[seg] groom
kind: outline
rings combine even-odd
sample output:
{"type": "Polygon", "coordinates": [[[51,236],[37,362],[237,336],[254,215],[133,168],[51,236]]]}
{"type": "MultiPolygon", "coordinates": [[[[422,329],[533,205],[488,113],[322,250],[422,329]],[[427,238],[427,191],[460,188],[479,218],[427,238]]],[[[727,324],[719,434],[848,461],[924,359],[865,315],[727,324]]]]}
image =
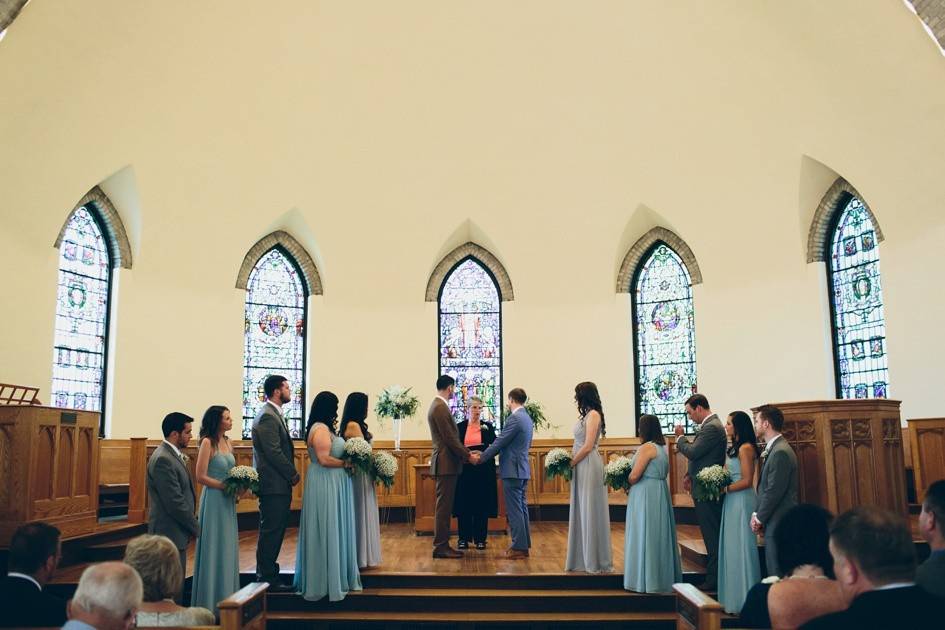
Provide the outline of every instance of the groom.
{"type": "Polygon", "coordinates": [[[500,468],[507,519],[511,533],[512,543],[505,555],[510,559],[528,558],[531,544],[526,492],[530,476],[530,468],[528,456],[533,434],[533,421],[524,407],[527,397],[524,389],[516,388],[508,393],[508,403],[512,413],[503,423],[500,435],[481,455],[480,462],[487,461],[501,451],[500,468]]]}

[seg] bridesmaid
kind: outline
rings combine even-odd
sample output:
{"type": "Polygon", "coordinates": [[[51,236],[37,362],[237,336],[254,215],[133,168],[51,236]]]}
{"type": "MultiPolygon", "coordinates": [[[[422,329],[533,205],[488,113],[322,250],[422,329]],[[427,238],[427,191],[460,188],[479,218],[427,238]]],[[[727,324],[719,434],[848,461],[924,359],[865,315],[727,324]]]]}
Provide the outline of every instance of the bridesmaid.
{"type": "Polygon", "coordinates": [[[341,456],[344,450],[344,440],[335,433],[339,398],[330,392],[323,391],[318,394],[313,402],[306,431],[308,450],[311,462],[306,473],[302,509],[299,527],[294,587],[305,599],[313,601],[328,597],[329,601],[341,601],[350,590],[362,591],[358,567],[356,533],[354,515],[352,482],[341,456]]]}
{"type": "Polygon", "coordinates": [[[729,415],[725,429],[732,443],[727,452],[727,468],[732,477],[732,483],[726,488],[720,532],[718,599],[728,613],[737,615],[743,606],[747,592],[762,578],[756,538],[750,527],[750,518],[756,507],[756,494],[753,483],[759,451],[752,422],[748,414],[742,411],[735,411],[729,415]]]}
{"type": "Polygon", "coordinates": [[[236,499],[223,493],[223,482],[230,470],[236,464],[231,445],[226,433],[232,426],[231,413],[226,407],[216,405],[208,408],[202,419],[199,435],[200,441],[195,470],[196,481],[205,487],[201,494],[198,518],[202,534],[197,539],[191,605],[209,609],[219,616],[217,603],[239,590],[239,553],[236,499]]]}
{"type": "MultiPolygon", "coordinates": [[[[356,529],[358,565],[360,569],[381,565],[379,517],[374,480],[372,476],[359,470],[354,473],[353,484],[354,513],[356,529]]],[[[349,394],[345,402],[339,431],[344,439],[362,438],[371,443],[372,437],[366,422],[368,411],[368,396],[360,391],[349,394]]]]}
{"type": "Polygon", "coordinates": [[[660,422],[656,416],[647,414],[640,417],[639,435],[643,443],[633,458],[629,481],[631,485],[626,514],[624,588],[633,591],[651,593],[668,593],[672,591],[672,583],[681,581],[682,575],[673,510],[666,479],[669,470],[667,453],[663,447],[665,443],[660,422]]]}
{"type": "Polygon", "coordinates": [[[599,440],[606,432],[602,405],[596,385],[591,382],[583,382],[576,385],[574,398],[581,416],[574,428],[574,441],[572,449],[572,470],[568,544],[565,571],[584,571],[590,573],[610,572],[613,568],[611,546],[609,511],[607,490],[604,484],[604,466],[598,450],[599,440]]]}

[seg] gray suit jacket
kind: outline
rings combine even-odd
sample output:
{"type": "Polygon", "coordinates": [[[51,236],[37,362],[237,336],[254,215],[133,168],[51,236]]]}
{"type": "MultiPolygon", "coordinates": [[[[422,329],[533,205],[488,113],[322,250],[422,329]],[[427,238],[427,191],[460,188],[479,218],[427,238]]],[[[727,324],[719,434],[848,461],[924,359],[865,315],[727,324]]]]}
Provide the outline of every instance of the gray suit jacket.
{"type": "Polygon", "coordinates": [[[767,528],[771,527],[792,507],[797,504],[798,488],[797,460],[794,451],[782,435],[772,445],[762,465],[758,490],[758,497],[756,513],[759,521],[767,528]]]}
{"type": "Polygon", "coordinates": [[[199,535],[199,528],[195,513],[195,492],[188,469],[181,459],[167,443],[162,443],[152,454],[147,467],[147,483],[149,502],[149,512],[148,533],[167,536],[179,549],[185,549],[192,538],[199,535]]]}
{"type": "Polygon", "coordinates": [[[676,450],[683,454],[689,461],[688,468],[688,474],[693,479],[703,469],[713,465],[724,465],[725,461],[726,441],[726,434],[721,422],[715,413],[704,420],[695,436],[680,436],[676,442],[676,450]]]}
{"type": "Polygon", "coordinates": [[[297,473],[294,463],[294,445],[284,421],[272,404],[266,402],[259,409],[254,419],[252,427],[253,457],[254,465],[259,475],[260,495],[286,495],[292,493],[292,480],[297,473]]]}
{"type": "Polygon", "coordinates": [[[458,475],[462,470],[463,463],[469,461],[470,452],[459,439],[458,427],[447,405],[437,395],[432,402],[428,412],[428,419],[433,447],[431,458],[431,474],[435,476],[440,475],[458,475]]]}
{"type": "Polygon", "coordinates": [[[504,422],[499,436],[483,453],[481,457],[485,461],[501,452],[500,467],[500,477],[504,479],[530,479],[529,451],[532,439],[534,424],[526,409],[522,406],[509,416],[504,422]]]}

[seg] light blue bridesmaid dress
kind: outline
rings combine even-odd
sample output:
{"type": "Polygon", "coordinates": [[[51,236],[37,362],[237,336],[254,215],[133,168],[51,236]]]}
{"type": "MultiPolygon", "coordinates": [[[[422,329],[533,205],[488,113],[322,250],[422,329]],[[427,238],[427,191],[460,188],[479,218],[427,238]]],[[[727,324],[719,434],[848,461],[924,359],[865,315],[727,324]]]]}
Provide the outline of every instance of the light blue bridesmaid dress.
{"type": "MultiPolygon", "coordinates": [[[[239,590],[239,554],[238,531],[235,499],[218,489],[204,487],[201,495],[199,513],[200,535],[197,539],[191,605],[205,608],[219,614],[217,603],[239,590]]],[[[236,463],[232,453],[217,453],[211,456],[208,466],[208,476],[221,481],[227,477],[230,470],[236,463]]]]}
{"type": "Polygon", "coordinates": [[[379,517],[374,479],[370,474],[357,469],[353,478],[353,492],[356,528],[357,528],[357,555],[359,568],[375,567],[381,564],[381,555],[379,517]]]}
{"type": "MultiPolygon", "coordinates": [[[[673,510],[667,482],[668,458],[664,447],[654,444],[658,454],[648,462],[642,478],[630,488],[626,516],[624,570],[624,588],[632,591],[650,593],[668,593],[672,591],[672,584],[683,580],[673,510]]],[[[635,464],[638,457],[638,452],[631,461],[635,464]]]]}
{"type": "MultiPolygon", "coordinates": [[[[611,545],[609,509],[606,488],[604,484],[604,466],[598,450],[601,433],[600,427],[596,436],[592,436],[594,447],[586,457],[575,466],[570,487],[569,534],[565,570],[593,573],[609,572],[613,570],[611,545]]],[[[587,439],[586,416],[580,419],[574,429],[573,456],[581,449],[587,439]]]]}
{"type": "MultiPolygon", "coordinates": [[[[359,576],[352,480],[345,468],[323,467],[318,463],[315,450],[309,445],[310,464],[307,469],[299,528],[294,585],[305,599],[315,601],[328,595],[329,601],[340,601],[352,590],[362,590],[359,576]]],[[[344,451],[344,439],[333,434],[330,455],[340,459],[344,451]]]]}
{"type": "MultiPolygon", "coordinates": [[[[738,614],[743,606],[748,591],[762,579],[756,537],[750,527],[750,518],[756,508],[757,498],[753,486],[742,490],[725,494],[720,533],[718,598],[727,613],[738,614]]],[[[739,458],[730,456],[727,460],[727,468],[732,477],[733,483],[742,479],[739,458]]]]}

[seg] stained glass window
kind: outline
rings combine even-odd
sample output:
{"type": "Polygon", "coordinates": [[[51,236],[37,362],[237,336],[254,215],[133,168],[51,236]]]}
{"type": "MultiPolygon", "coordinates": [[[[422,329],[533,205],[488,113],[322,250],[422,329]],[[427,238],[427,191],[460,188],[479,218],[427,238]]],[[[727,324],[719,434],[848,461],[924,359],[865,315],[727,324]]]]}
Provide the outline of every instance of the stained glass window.
{"type": "Polygon", "coordinates": [[[83,206],[75,210],[68,220],[60,246],[51,394],[53,406],[103,412],[106,377],[109,308],[112,272],[107,237],[93,207],[83,206]]]}
{"type": "Polygon", "coordinates": [[[278,247],[269,250],[259,259],[248,278],[244,317],[243,435],[248,440],[251,436],[252,422],[260,405],[265,402],[264,381],[270,374],[279,374],[287,378],[293,393],[292,401],[281,408],[291,435],[296,438],[301,437],[305,411],[304,388],[307,289],[298,266],[286,251],[278,247]]]}
{"type": "Polygon", "coordinates": [[[636,372],[636,397],[637,415],[652,414],[659,418],[665,433],[671,433],[677,423],[682,423],[689,431],[690,423],[684,411],[685,400],[696,391],[696,374],[694,328],[694,314],[690,274],[680,258],[666,243],[657,243],[643,260],[636,273],[632,293],[635,362],[636,372]]]}
{"type": "Polygon", "coordinates": [[[495,422],[499,422],[502,403],[501,361],[501,305],[497,284],[491,275],[479,261],[470,257],[460,262],[447,276],[441,288],[439,299],[439,372],[456,378],[456,394],[451,404],[454,419],[458,422],[466,419],[466,408],[470,397],[479,397],[483,402],[482,419],[495,422]]]}
{"type": "Polygon", "coordinates": [[[875,229],[870,214],[858,198],[851,196],[837,218],[835,227],[830,236],[829,284],[831,293],[833,333],[838,394],[838,398],[888,398],[888,374],[886,350],[886,335],[879,258],[875,229]]]}

